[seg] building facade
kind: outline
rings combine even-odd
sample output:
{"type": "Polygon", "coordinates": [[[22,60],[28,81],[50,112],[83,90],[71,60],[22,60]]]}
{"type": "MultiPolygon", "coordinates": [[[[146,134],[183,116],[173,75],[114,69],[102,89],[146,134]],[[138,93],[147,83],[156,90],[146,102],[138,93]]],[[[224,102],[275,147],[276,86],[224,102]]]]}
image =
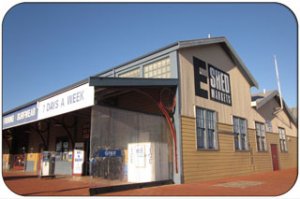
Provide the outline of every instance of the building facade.
{"type": "Polygon", "coordinates": [[[251,94],[250,87],[258,87],[258,84],[225,37],[219,37],[177,42],[121,65],[16,108],[3,114],[2,153],[3,169],[16,169],[40,173],[43,169],[47,153],[55,160],[54,175],[91,175],[95,177],[128,182],[143,182],[171,180],[178,184],[252,173],[297,167],[297,123],[285,103],[282,104],[277,91],[255,94],[251,94]]]}

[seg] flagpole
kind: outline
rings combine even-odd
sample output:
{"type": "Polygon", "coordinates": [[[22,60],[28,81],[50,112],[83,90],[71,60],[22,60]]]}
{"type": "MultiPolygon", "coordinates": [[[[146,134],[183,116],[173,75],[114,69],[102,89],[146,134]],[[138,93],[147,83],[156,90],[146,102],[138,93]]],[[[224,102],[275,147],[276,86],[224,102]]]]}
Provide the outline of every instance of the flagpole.
{"type": "Polygon", "coordinates": [[[282,97],[281,88],[279,76],[278,66],[277,62],[276,55],[274,55],[274,61],[276,74],[277,84],[279,93],[280,103],[280,107],[281,105],[280,110],[284,109],[283,108],[283,106],[282,97]]]}

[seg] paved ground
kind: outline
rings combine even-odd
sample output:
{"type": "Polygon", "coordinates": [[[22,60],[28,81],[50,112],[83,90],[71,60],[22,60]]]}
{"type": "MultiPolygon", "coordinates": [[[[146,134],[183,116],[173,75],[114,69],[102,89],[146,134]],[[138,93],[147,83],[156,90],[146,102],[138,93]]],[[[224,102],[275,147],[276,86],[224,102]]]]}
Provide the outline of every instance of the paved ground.
{"type": "MultiPolygon", "coordinates": [[[[244,176],[220,179],[211,181],[178,185],[166,185],[158,187],[146,188],[125,191],[102,194],[108,196],[246,196],[273,196],[282,194],[288,191],[293,185],[296,179],[297,173],[297,169],[290,169],[286,170],[261,173],[244,176]]],[[[19,172],[11,172],[7,173],[3,173],[6,185],[14,192],[20,195],[26,196],[41,195],[46,196],[59,195],[64,196],[85,195],[89,195],[89,187],[95,187],[106,186],[108,182],[106,181],[96,180],[89,177],[60,177],[53,179],[42,179],[35,177],[35,174],[28,174],[24,178],[24,174],[19,172]]],[[[114,182],[114,184],[119,184],[122,182],[114,182]]]]}
{"type": "Polygon", "coordinates": [[[280,195],[286,192],[293,186],[295,181],[297,177],[297,169],[290,169],[281,171],[260,173],[246,176],[227,178],[204,182],[186,184],[178,185],[167,185],[159,187],[155,187],[142,189],[102,194],[108,196],[275,196],[280,195]]]}

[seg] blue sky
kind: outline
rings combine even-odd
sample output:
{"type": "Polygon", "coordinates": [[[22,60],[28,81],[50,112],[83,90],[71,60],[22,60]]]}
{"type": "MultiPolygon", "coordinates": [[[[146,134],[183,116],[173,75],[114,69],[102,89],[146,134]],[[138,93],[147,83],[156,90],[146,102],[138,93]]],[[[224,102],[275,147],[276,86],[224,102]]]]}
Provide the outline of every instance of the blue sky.
{"type": "Polygon", "coordinates": [[[297,28],[294,16],[287,8],[279,4],[203,4],[199,3],[187,4],[99,4],[20,4],[14,7],[6,14],[3,24],[3,112],[18,106],[107,69],[179,40],[184,40],[204,38],[210,33],[212,37],[225,36],[237,52],[260,85],[260,90],[252,89],[252,92],[262,91],[264,88],[268,90],[277,89],[273,58],[276,53],[279,66],[282,94],[289,107],[297,106],[297,28]]]}

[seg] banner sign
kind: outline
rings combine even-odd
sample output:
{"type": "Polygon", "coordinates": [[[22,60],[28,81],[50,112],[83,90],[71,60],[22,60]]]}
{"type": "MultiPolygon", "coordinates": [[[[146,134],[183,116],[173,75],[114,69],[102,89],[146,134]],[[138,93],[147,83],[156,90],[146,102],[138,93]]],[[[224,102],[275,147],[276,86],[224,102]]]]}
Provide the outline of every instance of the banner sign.
{"type": "Polygon", "coordinates": [[[38,119],[43,119],[66,113],[84,108],[94,105],[94,87],[90,87],[88,83],[83,85],[75,88],[66,92],[57,95],[42,101],[38,102],[38,119]]]}
{"type": "Polygon", "coordinates": [[[99,157],[121,157],[122,155],[121,150],[119,149],[106,149],[108,150],[104,149],[100,149],[99,152],[99,157]]]}
{"type": "Polygon", "coordinates": [[[38,113],[36,104],[29,106],[17,111],[12,113],[5,116],[3,116],[3,129],[6,129],[15,126],[17,126],[35,121],[37,120],[37,113],[38,113]]]}

